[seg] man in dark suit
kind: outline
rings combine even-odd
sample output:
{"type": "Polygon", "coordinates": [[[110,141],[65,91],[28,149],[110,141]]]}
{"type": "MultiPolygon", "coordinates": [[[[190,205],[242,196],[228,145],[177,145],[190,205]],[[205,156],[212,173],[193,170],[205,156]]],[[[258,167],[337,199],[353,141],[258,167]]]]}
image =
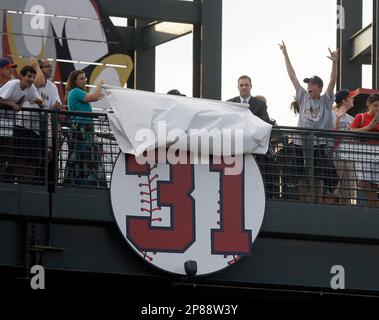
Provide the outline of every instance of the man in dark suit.
{"type": "Polygon", "coordinates": [[[251,78],[245,75],[238,78],[238,89],[240,93],[240,96],[227,100],[230,102],[245,103],[250,105],[249,109],[253,114],[269,124],[273,124],[273,121],[271,121],[267,111],[267,106],[265,102],[260,99],[251,96],[251,92],[252,86],[251,78]]]}
{"type": "MultiPolygon", "coordinates": [[[[233,102],[249,104],[249,109],[253,114],[269,124],[274,125],[276,121],[272,121],[269,116],[267,110],[267,105],[264,97],[259,96],[255,97],[252,97],[251,94],[252,85],[251,78],[245,75],[246,76],[241,76],[238,80],[238,89],[241,95],[227,101],[233,102]]],[[[278,185],[279,186],[278,176],[276,173],[276,168],[275,159],[266,155],[255,155],[258,165],[261,171],[265,186],[266,193],[268,198],[277,198],[279,193],[278,185]]]]}

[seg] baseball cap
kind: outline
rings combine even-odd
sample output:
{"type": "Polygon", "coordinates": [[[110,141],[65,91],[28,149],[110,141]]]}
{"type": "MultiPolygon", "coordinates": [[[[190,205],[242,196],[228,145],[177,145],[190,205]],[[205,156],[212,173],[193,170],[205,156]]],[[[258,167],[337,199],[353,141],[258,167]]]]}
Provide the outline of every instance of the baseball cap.
{"type": "Polygon", "coordinates": [[[323,87],[323,82],[321,78],[315,75],[310,78],[306,78],[304,79],[304,83],[311,83],[316,84],[322,87],[323,87]]]}
{"type": "Polygon", "coordinates": [[[359,94],[359,90],[350,91],[346,89],[343,89],[339,91],[335,94],[335,101],[336,103],[340,103],[345,99],[348,97],[354,97],[358,95],[359,94]]]}
{"type": "Polygon", "coordinates": [[[5,58],[0,58],[0,68],[5,67],[16,68],[17,66],[16,64],[12,64],[9,59],[5,58]]]}
{"type": "Polygon", "coordinates": [[[180,91],[176,89],[173,89],[169,91],[166,93],[170,95],[187,96],[185,95],[180,93],[180,91]]]}

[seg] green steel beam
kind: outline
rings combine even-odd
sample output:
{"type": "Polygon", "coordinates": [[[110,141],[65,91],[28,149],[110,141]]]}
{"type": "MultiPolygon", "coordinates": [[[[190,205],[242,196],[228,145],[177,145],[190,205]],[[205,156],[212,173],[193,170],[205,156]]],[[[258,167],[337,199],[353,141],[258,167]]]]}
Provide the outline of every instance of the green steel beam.
{"type": "Polygon", "coordinates": [[[374,44],[371,49],[371,53],[372,75],[372,89],[378,89],[379,87],[379,55],[378,46],[377,48],[379,41],[379,20],[378,22],[379,14],[379,5],[378,0],[373,0],[373,12],[372,43],[374,44]]]}
{"type": "Polygon", "coordinates": [[[147,49],[155,47],[173,40],[191,33],[193,26],[188,24],[180,25],[179,26],[178,30],[175,30],[175,25],[167,25],[167,31],[163,27],[168,23],[164,22],[156,22],[145,27],[141,29],[143,40],[143,49],[147,49]],[[172,27],[172,32],[169,31],[170,27],[172,27]]]}
{"type": "Polygon", "coordinates": [[[212,0],[202,0],[202,20],[201,43],[201,97],[203,98],[221,100],[222,65],[222,1],[212,0]]]}
{"type": "Polygon", "coordinates": [[[145,48],[144,43],[144,28],[153,22],[151,20],[141,19],[136,19],[136,37],[135,60],[135,79],[134,88],[141,90],[155,92],[155,83],[156,61],[156,47],[145,48]]]}
{"type": "Polygon", "coordinates": [[[361,0],[338,0],[337,3],[340,9],[339,13],[344,16],[344,25],[337,29],[337,45],[340,50],[340,57],[338,74],[337,89],[346,88],[353,89],[362,87],[362,65],[363,61],[357,59],[353,62],[350,60],[353,54],[351,39],[353,35],[357,34],[362,28],[362,20],[363,6],[361,0]]]}
{"type": "Polygon", "coordinates": [[[127,52],[133,52],[135,49],[135,28],[133,27],[115,27],[119,34],[121,39],[121,45],[123,49],[127,52]]]}
{"type": "Polygon", "coordinates": [[[125,17],[130,18],[140,18],[161,21],[165,21],[178,22],[192,24],[201,24],[201,4],[196,2],[171,0],[125,0],[119,1],[97,0],[98,2],[109,16],[125,17]]]}
{"type": "Polygon", "coordinates": [[[351,37],[352,53],[350,59],[349,59],[352,63],[358,60],[363,63],[367,64],[371,64],[371,56],[373,33],[373,28],[372,23],[351,37]]]}

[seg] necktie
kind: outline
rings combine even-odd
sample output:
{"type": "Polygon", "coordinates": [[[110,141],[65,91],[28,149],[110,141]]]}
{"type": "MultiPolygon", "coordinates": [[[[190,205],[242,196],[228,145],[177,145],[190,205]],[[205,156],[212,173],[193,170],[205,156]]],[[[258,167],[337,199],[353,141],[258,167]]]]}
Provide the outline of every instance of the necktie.
{"type": "Polygon", "coordinates": [[[248,104],[248,103],[247,99],[244,99],[243,102],[244,104],[248,104]]]}

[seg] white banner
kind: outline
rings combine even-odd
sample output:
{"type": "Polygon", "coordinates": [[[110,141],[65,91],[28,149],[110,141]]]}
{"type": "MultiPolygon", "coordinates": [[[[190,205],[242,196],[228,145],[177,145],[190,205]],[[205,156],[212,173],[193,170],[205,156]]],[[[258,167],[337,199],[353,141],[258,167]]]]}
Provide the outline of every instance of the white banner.
{"type": "Polygon", "coordinates": [[[142,91],[104,86],[107,100],[112,109],[108,116],[112,130],[122,152],[139,156],[145,151],[160,148],[167,148],[173,145],[179,149],[196,153],[200,150],[198,145],[189,143],[189,140],[193,141],[200,140],[211,146],[207,151],[201,147],[201,154],[226,155],[254,154],[267,154],[268,147],[272,126],[253,115],[246,105],[179,96],[159,94],[142,91]],[[229,140],[233,140],[231,152],[227,146],[229,140]]]}

